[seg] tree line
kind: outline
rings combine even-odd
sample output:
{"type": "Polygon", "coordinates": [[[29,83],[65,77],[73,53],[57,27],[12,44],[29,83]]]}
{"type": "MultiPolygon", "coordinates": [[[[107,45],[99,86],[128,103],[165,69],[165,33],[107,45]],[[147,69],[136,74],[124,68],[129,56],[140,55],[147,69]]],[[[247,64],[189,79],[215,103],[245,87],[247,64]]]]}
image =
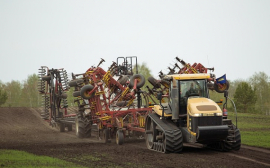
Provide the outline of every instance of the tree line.
{"type": "MultiPolygon", "coordinates": [[[[258,113],[263,114],[270,115],[270,77],[263,72],[255,72],[251,77],[246,80],[238,79],[239,80],[230,81],[229,96],[234,102],[237,108],[237,112],[250,113],[258,113]]],[[[10,82],[4,83],[0,81],[0,107],[40,107],[41,105],[42,98],[38,91],[38,86],[39,78],[37,74],[33,74],[28,76],[28,77],[25,81],[21,82],[14,80],[10,82]]],[[[145,76],[146,81],[146,85],[151,86],[147,80],[149,76],[153,76],[150,70],[145,63],[138,66],[139,73],[145,76]]],[[[210,91],[210,98],[215,101],[219,101],[221,99],[225,100],[223,94],[214,91],[210,91]]],[[[69,106],[75,105],[73,96],[72,95],[73,91],[71,88],[67,93],[69,106]]],[[[228,109],[233,110],[234,108],[232,103],[228,103],[228,109]]],[[[146,89],[145,87],[142,89],[146,89]]]]}
{"type": "MultiPolygon", "coordinates": [[[[241,79],[236,80],[232,81],[229,81],[230,85],[228,92],[229,92],[229,96],[234,102],[236,106],[238,112],[249,113],[254,113],[270,115],[270,77],[266,74],[263,72],[255,72],[252,76],[245,80],[241,79]]],[[[218,93],[210,91],[210,97],[214,100],[218,100],[222,99],[225,100],[223,94],[218,93]]],[[[233,103],[228,103],[228,109],[232,111],[233,109],[234,111],[233,103]]]]}
{"type": "Polygon", "coordinates": [[[40,103],[39,104],[40,98],[42,96],[39,95],[38,88],[38,79],[39,81],[38,75],[34,74],[29,76],[28,77],[25,81],[21,82],[14,80],[10,82],[4,83],[0,81],[0,100],[3,100],[0,102],[0,106],[5,107],[39,107],[40,103]]]}

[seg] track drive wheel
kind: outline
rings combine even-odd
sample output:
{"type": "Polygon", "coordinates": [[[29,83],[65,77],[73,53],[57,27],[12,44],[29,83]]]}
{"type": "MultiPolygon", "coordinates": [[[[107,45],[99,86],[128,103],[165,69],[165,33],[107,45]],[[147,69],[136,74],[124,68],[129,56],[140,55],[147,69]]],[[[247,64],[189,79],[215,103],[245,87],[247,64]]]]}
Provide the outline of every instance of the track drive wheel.
{"type": "Polygon", "coordinates": [[[163,153],[179,153],[182,151],[183,145],[183,138],[181,130],[172,122],[167,120],[159,120],[158,116],[156,115],[151,115],[152,118],[148,117],[146,121],[145,132],[146,138],[145,136],[147,148],[151,150],[157,151],[163,153]]]}
{"type": "Polygon", "coordinates": [[[124,142],[124,135],[122,130],[117,130],[116,135],[116,142],[118,145],[122,145],[124,142]]]}
{"type": "Polygon", "coordinates": [[[145,135],[146,145],[148,149],[152,149],[154,145],[154,142],[156,142],[157,130],[154,128],[156,128],[156,124],[150,119],[152,118],[147,118],[146,122],[145,131],[145,135]]]}

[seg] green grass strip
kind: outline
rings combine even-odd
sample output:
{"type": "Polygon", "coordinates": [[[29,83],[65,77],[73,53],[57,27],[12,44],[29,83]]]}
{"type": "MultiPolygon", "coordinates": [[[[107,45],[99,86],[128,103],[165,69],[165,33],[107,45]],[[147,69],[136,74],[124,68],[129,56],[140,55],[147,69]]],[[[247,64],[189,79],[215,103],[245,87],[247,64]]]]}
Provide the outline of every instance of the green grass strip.
{"type": "Polygon", "coordinates": [[[11,168],[11,167],[14,168],[20,167],[21,168],[37,168],[35,167],[44,168],[61,168],[65,167],[70,168],[84,168],[81,166],[79,166],[69,162],[59,159],[46,156],[39,156],[29,153],[23,151],[13,150],[0,150],[0,167],[11,168]]]}
{"type": "MultiPolygon", "coordinates": [[[[270,134],[270,116],[269,116],[258,114],[242,113],[238,113],[237,115],[238,125],[239,130],[240,128],[241,138],[241,143],[246,145],[259,147],[270,148],[270,142],[269,144],[270,134]]],[[[231,113],[229,117],[229,118],[233,120],[233,123],[235,123],[235,114],[231,113]]]]}
{"type": "Polygon", "coordinates": [[[268,131],[243,131],[241,132],[242,140],[242,144],[246,144],[247,145],[259,147],[270,148],[270,144],[269,142],[270,136],[270,132],[268,131]]]}

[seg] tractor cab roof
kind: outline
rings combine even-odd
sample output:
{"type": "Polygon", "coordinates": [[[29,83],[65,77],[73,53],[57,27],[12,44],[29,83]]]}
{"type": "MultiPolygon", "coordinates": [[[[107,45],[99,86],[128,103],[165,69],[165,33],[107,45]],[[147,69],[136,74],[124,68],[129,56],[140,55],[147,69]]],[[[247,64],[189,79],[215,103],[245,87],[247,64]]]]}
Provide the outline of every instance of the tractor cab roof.
{"type": "Polygon", "coordinates": [[[195,74],[179,74],[167,75],[166,77],[172,78],[176,80],[185,80],[200,79],[208,79],[210,78],[210,74],[204,73],[199,73],[195,74]]]}

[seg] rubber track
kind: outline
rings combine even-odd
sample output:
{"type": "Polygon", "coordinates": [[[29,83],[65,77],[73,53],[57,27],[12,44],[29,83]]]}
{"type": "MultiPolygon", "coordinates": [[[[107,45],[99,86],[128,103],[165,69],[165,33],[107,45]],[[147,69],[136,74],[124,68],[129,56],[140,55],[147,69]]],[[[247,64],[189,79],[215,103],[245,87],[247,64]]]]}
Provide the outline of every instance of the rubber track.
{"type": "Polygon", "coordinates": [[[236,151],[240,149],[241,145],[241,137],[239,129],[238,129],[232,124],[233,125],[228,125],[229,129],[229,134],[225,141],[218,142],[211,144],[208,145],[208,149],[209,148],[220,151],[227,152],[232,150],[236,150],[236,151]]]}
{"type": "Polygon", "coordinates": [[[181,130],[171,121],[167,120],[161,120],[157,114],[153,113],[148,115],[165,134],[166,143],[166,147],[163,146],[165,145],[161,142],[154,142],[153,145],[152,149],[150,149],[158,152],[167,153],[173,153],[171,152],[177,153],[181,152],[183,147],[183,139],[181,130]]]}

